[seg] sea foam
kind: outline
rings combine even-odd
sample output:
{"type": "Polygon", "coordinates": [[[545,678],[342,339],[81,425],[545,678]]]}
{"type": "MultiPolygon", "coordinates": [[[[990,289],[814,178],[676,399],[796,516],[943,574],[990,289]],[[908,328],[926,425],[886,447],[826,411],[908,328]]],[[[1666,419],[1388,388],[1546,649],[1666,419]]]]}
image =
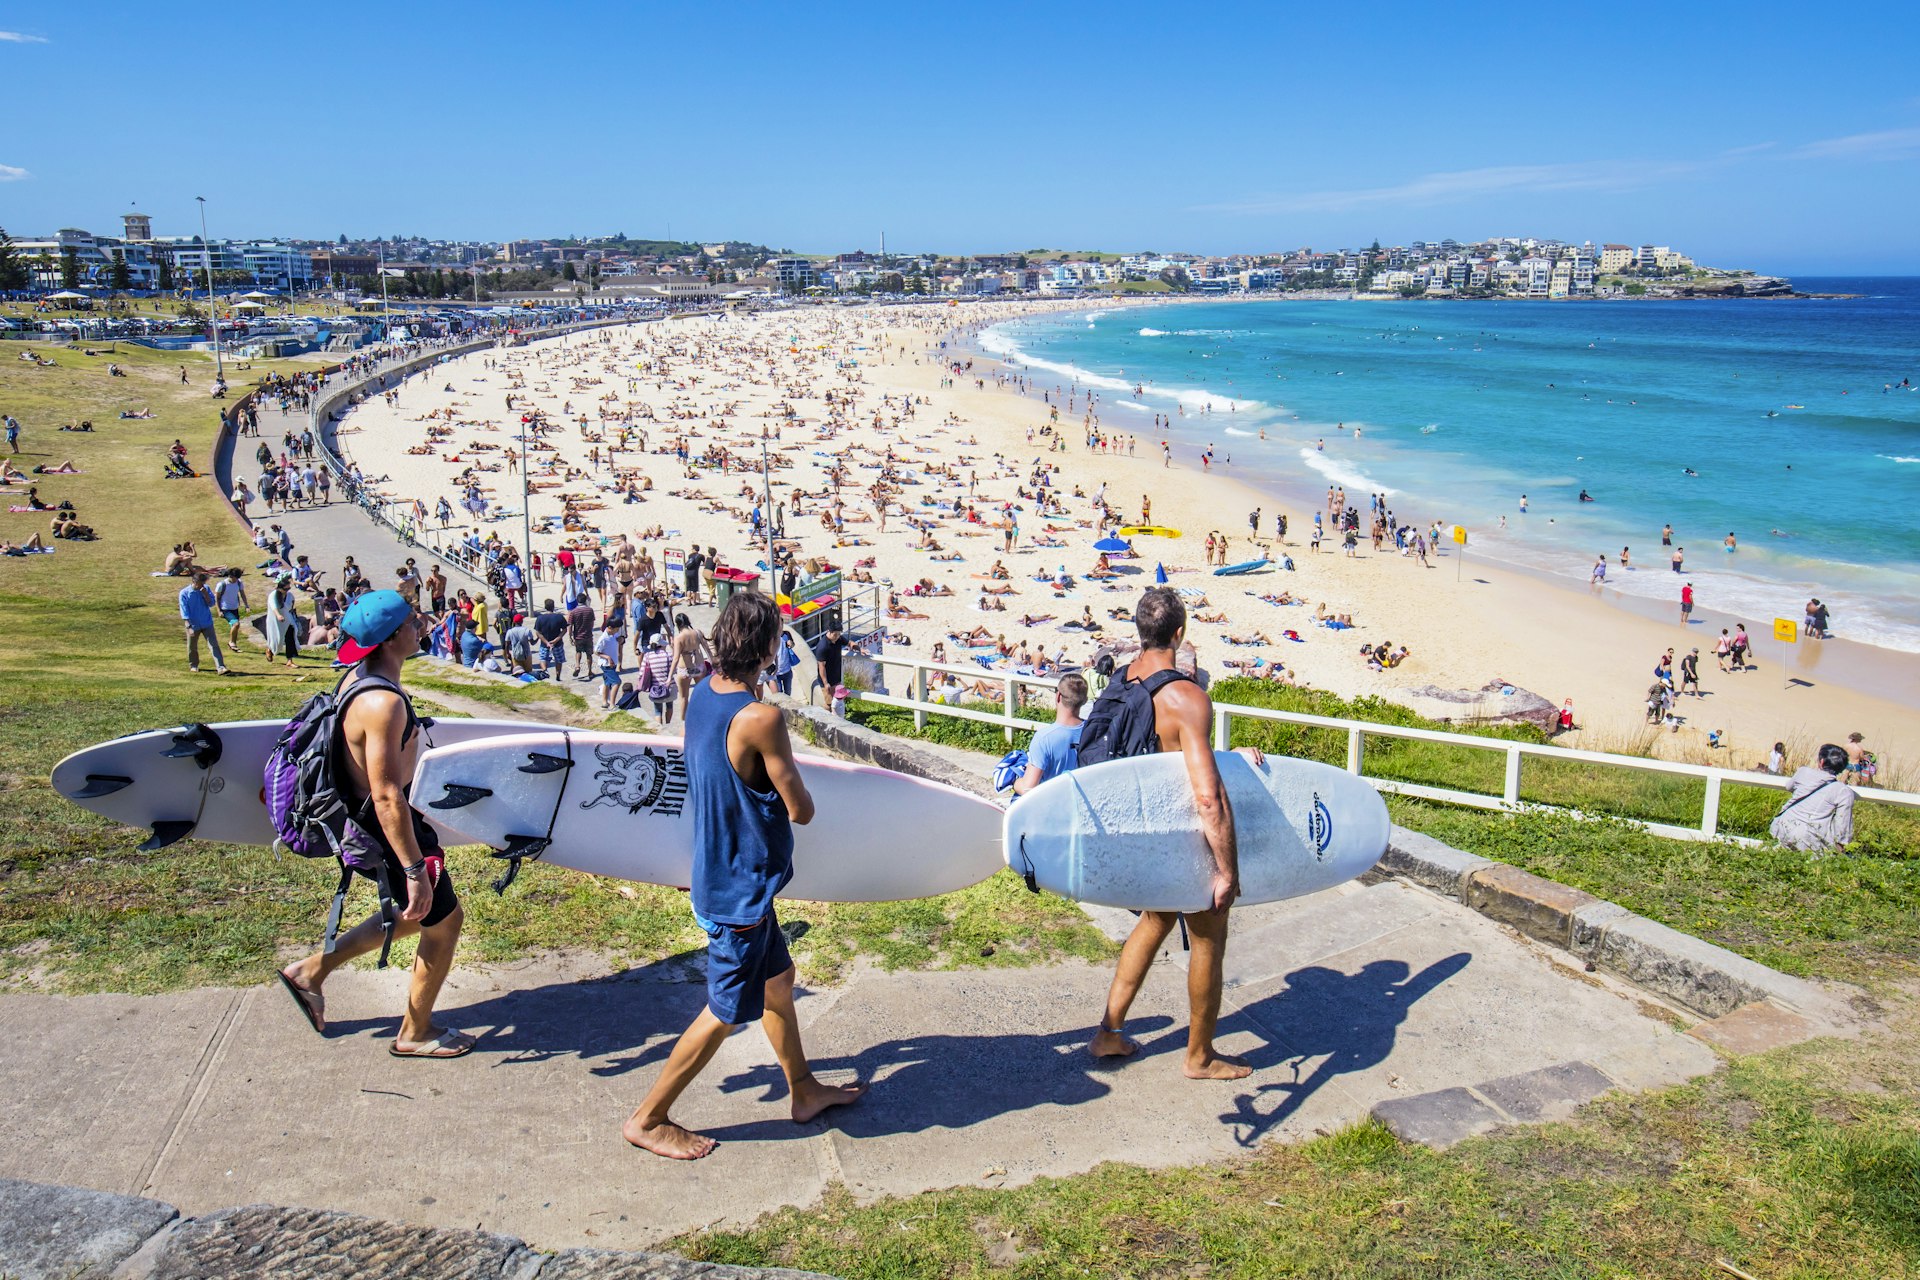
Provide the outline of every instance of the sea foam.
{"type": "Polygon", "coordinates": [[[1350,503],[1354,492],[1379,493],[1391,496],[1400,491],[1370,479],[1357,469],[1313,447],[1302,447],[1299,451],[1301,459],[1308,467],[1349,491],[1350,503]]]}

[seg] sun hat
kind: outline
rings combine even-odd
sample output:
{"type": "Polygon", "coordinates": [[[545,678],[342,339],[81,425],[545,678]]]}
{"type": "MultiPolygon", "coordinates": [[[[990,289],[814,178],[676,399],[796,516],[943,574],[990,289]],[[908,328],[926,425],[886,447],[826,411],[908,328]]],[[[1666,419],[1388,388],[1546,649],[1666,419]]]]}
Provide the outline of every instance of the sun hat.
{"type": "Polygon", "coordinates": [[[362,660],[393,635],[412,615],[414,610],[397,591],[383,589],[367,592],[356,598],[346,610],[341,623],[343,638],[338,653],[340,662],[351,664],[362,660]]]}

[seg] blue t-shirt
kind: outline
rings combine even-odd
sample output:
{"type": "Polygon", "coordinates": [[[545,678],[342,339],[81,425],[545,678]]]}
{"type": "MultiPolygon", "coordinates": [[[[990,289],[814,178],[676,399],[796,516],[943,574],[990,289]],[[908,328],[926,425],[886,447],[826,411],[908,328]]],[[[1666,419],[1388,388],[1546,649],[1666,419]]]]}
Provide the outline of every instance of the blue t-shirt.
{"type": "Polygon", "coordinates": [[[747,692],[717,694],[705,678],[692,688],[684,716],[684,752],[694,824],[694,850],[691,880],[691,905],[698,915],[717,924],[744,927],[759,923],[772,907],[775,896],[792,878],[793,830],[784,800],[775,790],[759,791],[749,787],[734,769],[727,750],[728,731],[736,714],[756,700],[747,692]]]}
{"type": "Polygon", "coordinates": [[[463,633],[460,642],[460,656],[463,666],[473,667],[490,646],[474,632],[469,630],[463,633]]]}
{"type": "Polygon", "coordinates": [[[1036,732],[1029,748],[1029,765],[1040,767],[1043,783],[1077,766],[1077,748],[1084,724],[1068,726],[1057,724],[1036,732]]]}
{"type": "Polygon", "coordinates": [[[181,618],[196,629],[211,629],[213,625],[212,613],[203,591],[197,587],[190,586],[181,590],[179,594],[179,605],[181,618]]]}

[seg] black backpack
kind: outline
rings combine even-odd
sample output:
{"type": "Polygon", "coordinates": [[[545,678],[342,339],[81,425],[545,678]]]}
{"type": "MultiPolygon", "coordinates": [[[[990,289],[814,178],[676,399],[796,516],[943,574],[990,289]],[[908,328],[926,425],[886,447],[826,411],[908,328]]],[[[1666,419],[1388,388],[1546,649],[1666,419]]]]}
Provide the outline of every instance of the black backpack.
{"type": "Polygon", "coordinates": [[[1085,718],[1077,750],[1077,767],[1158,752],[1159,747],[1153,698],[1162,687],[1176,680],[1192,679],[1175,668],[1156,672],[1136,682],[1128,677],[1128,666],[1117,670],[1085,718]]]}

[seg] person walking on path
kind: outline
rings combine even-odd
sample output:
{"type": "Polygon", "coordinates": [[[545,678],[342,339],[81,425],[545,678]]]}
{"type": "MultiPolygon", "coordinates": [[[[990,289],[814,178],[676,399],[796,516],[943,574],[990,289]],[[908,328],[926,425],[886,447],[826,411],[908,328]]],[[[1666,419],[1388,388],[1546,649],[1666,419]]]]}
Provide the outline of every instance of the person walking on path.
{"type": "MultiPolygon", "coordinates": [[[[340,779],[356,825],[378,846],[391,883],[405,883],[406,903],[392,932],[394,940],[420,935],[410,979],[405,1013],[389,1052],[393,1057],[454,1058],[470,1053],[477,1038],[434,1024],[434,1006],[450,970],[463,922],[463,911],[443,861],[437,835],[412,806],[408,793],[422,739],[421,722],[401,685],[403,661],[419,651],[426,620],[394,590],[366,592],[343,616],[339,660],[354,666],[342,686],[336,759],[347,775],[340,779]]],[[[333,952],[312,954],[280,970],[278,977],[315,1031],[325,1034],[324,982],[336,969],[382,946],[384,927],[379,911],[338,937],[333,952]]]]}
{"type": "MultiPolygon", "coordinates": [[[[1132,1057],[1141,1047],[1123,1032],[1127,1014],[1158,952],[1176,923],[1184,917],[1191,944],[1187,984],[1191,1019],[1182,1071],[1188,1078],[1233,1080],[1249,1076],[1252,1068],[1242,1060],[1220,1054],[1212,1043],[1220,1009],[1229,908],[1240,893],[1237,845],[1232,812],[1212,750],[1212,703],[1194,680],[1177,675],[1164,681],[1152,695],[1155,734],[1160,751],[1184,757],[1195,804],[1214,860],[1209,908],[1199,912],[1143,911],[1123,947],[1100,1023],[1089,1050],[1096,1057],[1132,1057]]],[[[1186,635],[1186,612],[1177,594],[1167,586],[1146,589],[1134,614],[1141,652],[1113,681],[1140,682],[1160,672],[1176,672],[1175,656],[1186,635]]]]}
{"type": "Polygon", "coordinates": [[[740,593],[728,602],[714,628],[716,671],[694,689],[687,712],[685,750],[695,842],[690,892],[694,920],[709,937],[706,971],[707,1004],[676,1044],[651,1091],[623,1125],[622,1137],[633,1146],[673,1159],[699,1159],[714,1150],[715,1140],[683,1128],[670,1118],[671,1108],[738,1025],[764,1019],[765,1032],[788,1083],[791,1119],[804,1124],[829,1108],[857,1101],[865,1086],[829,1086],[816,1079],[804,1052],[793,996],[795,972],[773,901],[792,876],[793,825],[811,822],[815,805],[799,772],[782,714],[758,699],[758,676],[774,659],[782,624],[772,600],[758,593],[740,593]]]}
{"type": "Polygon", "coordinates": [[[178,592],[179,613],[184,625],[189,672],[199,672],[199,644],[204,638],[218,673],[224,677],[234,674],[227,666],[214,626],[213,612],[214,602],[208,587],[208,574],[203,569],[193,571],[191,584],[178,592]]]}

